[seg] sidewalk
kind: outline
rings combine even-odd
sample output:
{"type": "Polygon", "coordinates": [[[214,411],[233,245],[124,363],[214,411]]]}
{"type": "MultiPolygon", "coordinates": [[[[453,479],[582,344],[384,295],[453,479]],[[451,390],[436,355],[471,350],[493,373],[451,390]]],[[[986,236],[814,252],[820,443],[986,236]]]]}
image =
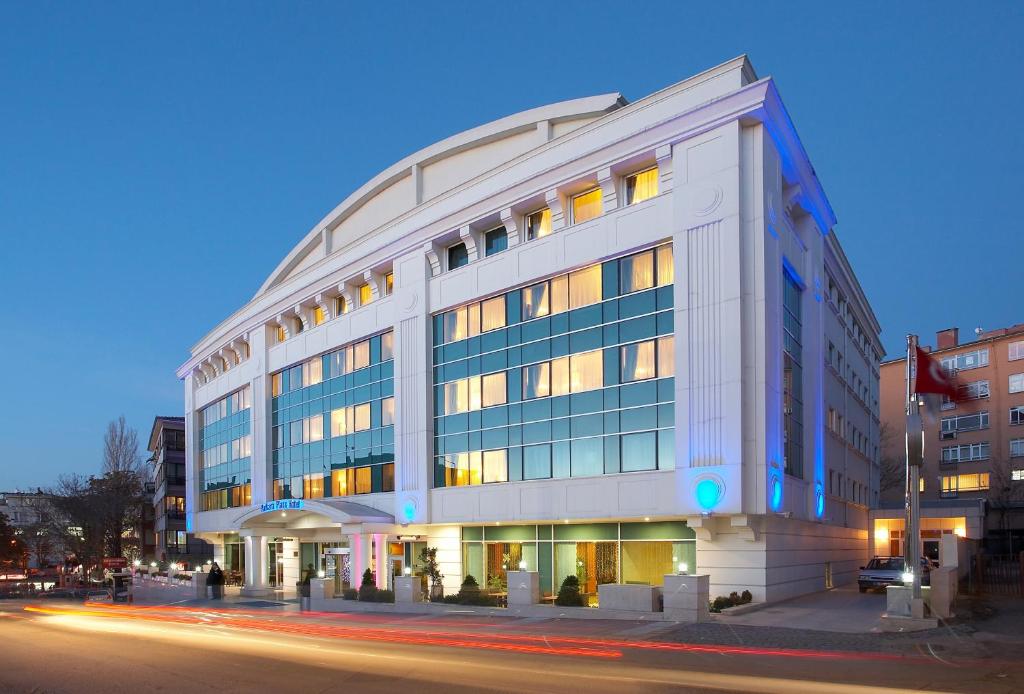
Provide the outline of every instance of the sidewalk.
{"type": "Polygon", "coordinates": [[[776,627],[843,633],[871,633],[880,631],[880,619],[886,608],[886,596],[884,592],[859,593],[856,583],[830,590],[798,597],[787,601],[773,604],[749,613],[733,616],[715,615],[715,621],[723,624],[734,625],[776,627]]]}
{"type": "Polygon", "coordinates": [[[284,597],[285,593],[278,593],[274,596],[258,598],[240,596],[240,588],[232,586],[225,587],[224,599],[218,600],[196,598],[190,584],[163,583],[146,579],[136,579],[133,585],[133,598],[134,604],[146,606],[158,606],[213,607],[218,606],[260,608],[277,608],[283,611],[299,611],[299,599],[293,596],[284,597]]]}

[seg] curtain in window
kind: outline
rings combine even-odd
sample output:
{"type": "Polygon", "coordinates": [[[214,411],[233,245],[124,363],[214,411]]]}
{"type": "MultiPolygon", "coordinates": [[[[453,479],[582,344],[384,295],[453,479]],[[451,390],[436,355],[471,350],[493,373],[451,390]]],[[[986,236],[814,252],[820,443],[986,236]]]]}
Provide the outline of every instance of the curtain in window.
{"type": "Polygon", "coordinates": [[[479,376],[475,376],[467,379],[468,381],[468,410],[477,410],[481,409],[482,396],[481,391],[481,380],[479,376]]]}
{"type": "Polygon", "coordinates": [[[390,397],[382,400],[382,417],[381,426],[388,426],[394,424],[394,397],[390,397]]]}
{"type": "Polygon", "coordinates": [[[393,348],[394,334],[392,330],[381,335],[381,361],[387,361],[393,359],[393,348]]]}
{"type": "Polygon", "coordinates": [[[574,309],[600,302],[602,298],[602,272],[600,264],[589,267],[569,274],[569,308],[574,309]]]}
{"type": "Polygon", "coordinates": [[[595,350],[590,352],[574,355],[570,359],[570,392],[582,392],[603,387],[603,369],[602,350],[595,350]]]}
{"type": "Polygon", "coordinates": [[[488,407],[496,405],[505,404],[507,400],[506,385],[506,376],[505,372],[496,372],[498,373],[489,374],[482,377],[482,407],[488,407]]]}
{"type": "Polygon", "coordinates": [[[654,286],[654,260],[652,250],[629,257],[620,260],[621,290],[624,294],[650,288],[654,286]]]}
{"type": "Polygon", "coordinates": [[[368,340],[364,340],[364,341],[357,343],[353,347],[353,369],[356,370],[369,366],[369,359],[370,353],[368,340]]]}
{"type": "Polygon", "coordinates": [[[523,307],[523,320],[549,315],[548,289],[548,282],[544,282],[522,289],[523,307]]]}
{"type": "Polygon", "coordinates": [[[562,357],[551,362],[551,389],[550,394],[556,396],[568,394],[570,391],[570,362],[569,357],[562,357]]]}
{"type": "Polygon", "coordinates": [[[483,483],[500,482],[504,482],[508,480],[507,469],[507,451],[503,449],[483,452],[483,483]]]}
{"type": "Polygon", "coordinates": [[[580,223],[594,218],[598,216],[602,213],[602,192],[600,188],[595,189],[577,196],[572,199],[573,218],[573,223],[580,223]]]}
{"type": "Polygon", "coordinates": [[[663,336],[657,340],[657,357],[658,361],[657,368],[657,375],[660,377],[674,376],[674,336],[663,336]]]}
{"type": "Polygon", "coordinates": [[[482,302],[481,306],[482,318],[482,331],[485,332],[506,326],[506,319],[505,296],[500,296],[482,302]]]}
{"type": "Polygon", "coordinates": [[[545,208],[528,216],[527,221],[527,236],[528,240],[538,239],[551,234],[551,212],[549,208],[545,208]]]}
{"type": "Polygon", "coordinates": [[[528,366],[523,368],[523,398],[526,399],[545,397],[550,394],[550,365],[547,361],[541,363],[528,366]]]}
{"type": "Polygon", "coordinates": [[[627,182],[627,204],[631,204],[638,203],[651,198],[658,194],[658,168],[653,168],[628,177],[627,182]]]}
{"type": "Polygon", "coordinates": [[[355,431],[363,431],[369,429],[371,425],[370,418],[370,407],[369,402],[355,406],[355,425],[354,427],[355,431]]]}
{"type": "Polygon", "coordinates": [[[468,335],[467,313],[466,306],[449,312],[444,315],[444,338],[446,343],[465,339],[468,335]]]}
{"type": "Polygon", "coordinates": [[[552,315],[567,311],[569,307],[569,280],[568,275],[564,275],[554,278],[550,281],[551,289],[551,293],[550,298],[552,315]]]}
{"type": "Polygon", "coordinates": [[[622,364],[622,382],[629,382],[653,378],[655,374],[655,350],[653,340],[623,346],[621,354],[622,364]]]}
{"type": "Polygon", "coordinates": [[[355,484],[356,494],[364,494],[372,492],[372,480],[370,467],[355,468],[356,477],[355,484]]]}
{"type": "Polygon", "coordinates": [[[657,282],[658,286],[663,286],[671,284],[674,282],[673,246],[670,244],[659,247],[656,251],[657,257],[657,282]]]}

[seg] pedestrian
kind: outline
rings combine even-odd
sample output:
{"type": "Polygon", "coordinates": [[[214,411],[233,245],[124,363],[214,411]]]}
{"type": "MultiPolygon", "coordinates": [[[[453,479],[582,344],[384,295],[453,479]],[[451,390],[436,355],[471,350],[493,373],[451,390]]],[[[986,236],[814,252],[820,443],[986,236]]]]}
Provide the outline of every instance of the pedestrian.
{"type": "Polygon", "coordinates": [[[217,562],[213,562],[207,578],[207,584],[212,587],[212,595],[213,599],[223,599],[224,574],[217,562]]]}

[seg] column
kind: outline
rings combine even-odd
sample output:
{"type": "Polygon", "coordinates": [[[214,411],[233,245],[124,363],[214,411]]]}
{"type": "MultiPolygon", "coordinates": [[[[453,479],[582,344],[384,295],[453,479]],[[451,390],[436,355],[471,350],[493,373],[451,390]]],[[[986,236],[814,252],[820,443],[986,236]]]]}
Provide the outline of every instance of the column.
{"type": "Polygon", "coordinates": [[[245,587],[242,594],[249,595],[262,595],[269,592],[268,580],[269,568],[268,564],[269,556],[267,536],[247,536],[244,538],[245,544],[245,587]]]}
{"type": "Polygon", "coordinates": [[[351,535],[350,544],[351,549],[352,587],[357,589],[361,586],[363,574],[371,565],[372,547],[373,536],[369,534],[360,533],[351,535]]]}
{"type": "Polygon", "coordinates": [[[389,580],[389,559],[387,535],[383,534],[376,534],[372,535],[375,551],[376,577],[376,584],[379,589],[387,589],[389,580]]]}

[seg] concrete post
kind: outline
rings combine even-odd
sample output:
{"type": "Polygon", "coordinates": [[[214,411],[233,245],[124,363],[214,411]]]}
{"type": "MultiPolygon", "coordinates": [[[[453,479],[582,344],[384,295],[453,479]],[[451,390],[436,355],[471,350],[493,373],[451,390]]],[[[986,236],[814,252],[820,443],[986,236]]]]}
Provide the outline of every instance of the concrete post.
{"type": "Polygon", "coordinates": [[[421,578],[418,576],[400,576],[394,578],[395,603],[409,603],[422,602],[423,596],[421,588],[421,578]]]}
{"type": "Polygon", "coordinates": [[[507,603],[509,607],[516,606],[540,604],[539,571],[507,571],[507,577],[508,592],[507,603]]]}
{"type": "Polygon", "coordinates": [[[240,593],[245,596],[264,596],[273,593],[268,584],[269,568],[268,564],[269,556],[267,536],[245,536],[246,561],[245,570],[245,586],[240,593]]]}
{"type": "Polygon", "coordinates": [[[664,612],[669,618],[680,621],[693,622],[710,621],[709,602],[710,576],[704,575],[668,574],[664,578],[664,584],[662,588],[664,612]]]}
{"type": "Polygon", "coordinates": [[[198,570],[193,572],[192,576],[191,583],[195,598],[204,600],[208,598],[208,585],[207,581],[208,577],[207,573],[198,570]]]}

